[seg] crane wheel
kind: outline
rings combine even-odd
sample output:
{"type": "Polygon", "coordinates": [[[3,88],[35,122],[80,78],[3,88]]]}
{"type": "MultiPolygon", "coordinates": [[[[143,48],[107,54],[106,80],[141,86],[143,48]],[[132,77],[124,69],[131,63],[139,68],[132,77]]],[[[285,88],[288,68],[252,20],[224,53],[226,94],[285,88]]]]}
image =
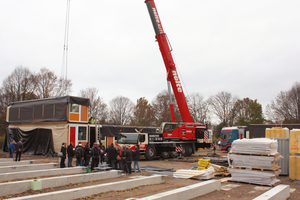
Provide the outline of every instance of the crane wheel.
{"type": "Polygon", "coordinates": [[[194,153],[193,152],[192,144],[188,144],[187,146],[186,144],[186,151],[185,152],[186,156],[190,156],[194,153]]]}
{"type": "Polygon", "coordinates": [[[155,158],[156,154],[156,150],[154,146],[153,145],[149,145],[146,150],[146,152],[145,156],[147,160],[153,160],[155,158]]]}
{"type": "Polygon", "coordinates": [[[163,159],[167,159],[169,156],[169,152],[163,151],[162,153],[161,151],[161,156],[163,159]]]}
{"type": "Polygon", "coordinates": [[[171,151],[170,150],[169,155],[171,158],[176,158],[178,156],[177,152],[173,151],[171,151]]]}

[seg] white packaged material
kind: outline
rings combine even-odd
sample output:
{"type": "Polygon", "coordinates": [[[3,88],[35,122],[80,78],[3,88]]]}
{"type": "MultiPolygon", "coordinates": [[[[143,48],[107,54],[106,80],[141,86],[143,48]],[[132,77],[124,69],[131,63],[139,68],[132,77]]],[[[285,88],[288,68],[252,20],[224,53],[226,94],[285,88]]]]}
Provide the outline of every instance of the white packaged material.
{"type": "Polygon", "coordinates": [[[277,146],[278,148],[277,140],[272,139],[268,138],[256,138],[252,139],[241,139],[233,141],[231,151],[233,153],[249,154],[266,155],[273,155],[277,153],[277,146]]]}
{"type": "Polygon", "coordinates": [[[178,178],[189,178],[203,180],[210,179],[214,177],[214,168],[212,167],[207,168],[209,169],[201,170],[177,170],[177,171],[173,173],[173,177],[178,178]]]}
{"type": "Polygon", "coordinates": [[[277,154],[277,156],[259,156],[241,155],[233,154],[229,153],[228,156],[230,162],[229,163],[230,166],[238,167],[253,168],[273,169],[274,169],[278,168],[277,161],[284,157],[282,157],[280,154],[277,154]]]}
{"type": "Polygon", "coordinates": [[[230,180],[233,181],[250,183],[255,184],[271,186],[275,185],[278,182],[280,182],[280,180],[276,179],[276,175],[277,177],[281,171],[282,170],[272,171],[259,171],[255,170],[237,169],[228,169],[229,172],[231,172],[231,176],[232,176],[230,180]]]}

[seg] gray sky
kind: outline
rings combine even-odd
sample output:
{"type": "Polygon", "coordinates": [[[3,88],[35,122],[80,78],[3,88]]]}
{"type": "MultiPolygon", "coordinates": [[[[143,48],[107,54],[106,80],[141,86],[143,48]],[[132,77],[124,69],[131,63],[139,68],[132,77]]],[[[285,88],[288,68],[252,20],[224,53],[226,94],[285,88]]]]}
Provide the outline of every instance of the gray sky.
{"type": "MultiPolygon", "coordinates": [[[[183,83],[186,95],[197,92],[207,98],[222,91],[229,92],[241,98],[247,97],[258,100],[264,107],[282,91],[290,89],[295,82],[300,80],[300,0],[253,0],[249,1],[231,0],[205,0],[155,0],[156,4],[164,29],[167,34],[173,48],[173,55],[183,83]]],[[[69,38],[68,78],[73,82],[73,95],[77,95],[79,91],[88,87],[95,87],[99,89],[99,94],[107,103],[112,99],[120,95],[127,97],[136,102],[137,98],[144,97],[151,102],[158,93],[167,88],[165,68],[155,38],[154,32],[144,0],[101,0],[71,0],[69,38]]],[[[18,66],[28,67],[32,72],[38,72],[42,67],[46,67],[60,77],[61,72],[63,51],[67,0],[0,0],[0,63],[1,67],[0,84],[18,66]]]]}

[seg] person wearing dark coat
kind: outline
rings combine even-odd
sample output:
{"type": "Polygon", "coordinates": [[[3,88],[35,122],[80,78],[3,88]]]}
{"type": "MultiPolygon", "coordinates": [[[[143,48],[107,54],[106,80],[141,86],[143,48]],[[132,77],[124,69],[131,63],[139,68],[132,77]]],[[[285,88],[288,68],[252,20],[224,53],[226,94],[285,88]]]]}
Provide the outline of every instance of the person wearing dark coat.
{"type": "Polygon", "coordinates": [[[91,152],[90,146],[90,142],[87,142],[84,148],[84,166],[89,166],[90,159],[91,155],[90,150],[91,152]]]}
{"type": "Polygon", "coordinates": [[[115,163],[117,155],[117,151],[113,145],[113,143],[111,143],[111,144],[106,150],[108,162],[110,165],[110,167],[114,169],[115,167],[115,163]]]}
{"type": "Polygon", "coordinates": [[[124,173],[128,173],[126,159],[126,148],[124,145],[121,151],[120,149],[121,163],[121,167],[124,173]]]}
{"type": "Polygon", "coordinates": [[[100,149],[101,151],[100,162],[102,165],[105,160],[105,156],[106,150],[104,145],[101,145],[100,149]]]}
{"type": "Polygon", "coordinates": [[[97,142],[95,142],[94,145],[91,150],[91,155],[92,159],[91,168],[92,172],[94,169],[94,167],[98,167],[100,154],[101,154],[101,151],[98,145],[100,144],[97,142]]]}
{"type": "Polygon", "coordinates": [[[68,146],[67,148],[68,160],[68,167],[72,167],[72,160],[74,156],[73,143],[72,141],[68,146]]]}
{"type": "Polygon", "coordinates": [[[131,172],[131,166],[133,158],[133,154],[132,150],[130,150],[127,146],[126,148],[126,152],[125,150],[126,154],[126,160],[128,173],[130,176],[131,172]]]}
{"type": "Polygon", "coordinates": [[[141,170],[139,164],[139,162],[138,162],[140,158],[140,151],[139,146],[137,143],[136,148],[134,152],[133,159],[134,163],[133,170],[134,173],[136,168],[136,166],[139,173],[141,170]]]}
{"type": "Polygon", "coordinates": [[[83,165],[84,151],[83,147],[82,146],[81,142],[78,142],[80,143],[76,146],[75,150],[76,162],[76,166],[81,166],[83,165]],[[76,156],[77,151],[78,153],[76,156]]]}
{"type": "Polygon", "coordinates": [[[61,168],[65,168],[65,163],[66,155],[66,151],[67,147],[66,149],[66,144],[64,141],[62,144],[61,151],[63,155],[61,158],[60,167],[61,168]]]}
{"type": "Polygon", "coordinates": [[[22,139],[18,140],[20,141],[15,145],[16,156],[15,161],[18,161],[16,160],[20,161],[22,152],[23,150],[23,146],[22,139]]]}

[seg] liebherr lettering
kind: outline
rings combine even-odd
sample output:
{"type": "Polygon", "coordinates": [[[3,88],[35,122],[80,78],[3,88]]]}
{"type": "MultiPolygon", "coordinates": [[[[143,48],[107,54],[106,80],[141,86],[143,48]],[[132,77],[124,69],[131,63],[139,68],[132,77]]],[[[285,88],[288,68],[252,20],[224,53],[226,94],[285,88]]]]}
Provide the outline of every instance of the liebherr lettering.
{"type": "Polygon", "coordinates": [[[172,71],[176,85],[177,89],[178,92],[182,92],[183,91],[182,88],[179,78],[176,71],[172,71]]]}

